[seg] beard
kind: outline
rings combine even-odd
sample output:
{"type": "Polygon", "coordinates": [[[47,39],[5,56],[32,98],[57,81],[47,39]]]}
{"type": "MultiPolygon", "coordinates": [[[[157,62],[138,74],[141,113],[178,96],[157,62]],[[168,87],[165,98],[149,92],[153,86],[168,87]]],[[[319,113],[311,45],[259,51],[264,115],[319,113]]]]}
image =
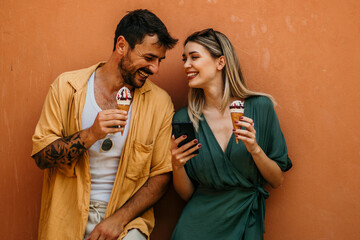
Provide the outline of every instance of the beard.
{"type": "Polygon", "coordinates": [[[149,69],[145,68],[142,68],[136,69],[136,67],[132,66],[132,64],[129,58],[128,54],[125,55],[120,61],[118,65],[121,75],[125,83],[135,88],[140,88],[144,85],[145,81],[136,80],[136,75],[138,70],[140,70],[150,75],[152,75],[152,73],[149,69]]]}
{"type": "Polygon", "coordinates": [[[134,67],[128,66],[130,65],[128,59],[126,59],[124,58],[126,57],[122,58],[118,65],[121,75],[125,83],[135,88],[140,88],[144,84],[138,85],[135,79],[136,73],[136,69],[132,68],[134,67]]]}

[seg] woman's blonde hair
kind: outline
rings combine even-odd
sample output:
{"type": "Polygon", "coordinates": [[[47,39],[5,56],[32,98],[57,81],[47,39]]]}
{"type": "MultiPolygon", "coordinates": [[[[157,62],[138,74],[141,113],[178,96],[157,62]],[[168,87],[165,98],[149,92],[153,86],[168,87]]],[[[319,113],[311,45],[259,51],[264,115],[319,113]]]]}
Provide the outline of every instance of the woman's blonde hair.
{"type": "MultiPolygon", "coordinates": [[[[222,70],[222,79],[224,83],[224,88],[223,97],[221,103],[221,111],[225,111],[231,98],[235,98],[244,100],[251,96],[261,95],[270,98],[275,105],[274,99],[271,95],[259,92],[255,92],[248,89],[245,82],[235,50],[229,39],[223,34],[210,28],[192,34],[184,41],[184,46],[189,42],[194,42],[201,45],[207,49],[212,57],[217,58],[224,56],[225,58],[225,66],[222,70]]],[[[188,113],[196,131],[198,131],[199,123],[204,105],[205,105],[205,99],[203,89],[199,88],[190,88],[188,95],[188,113]]]]}

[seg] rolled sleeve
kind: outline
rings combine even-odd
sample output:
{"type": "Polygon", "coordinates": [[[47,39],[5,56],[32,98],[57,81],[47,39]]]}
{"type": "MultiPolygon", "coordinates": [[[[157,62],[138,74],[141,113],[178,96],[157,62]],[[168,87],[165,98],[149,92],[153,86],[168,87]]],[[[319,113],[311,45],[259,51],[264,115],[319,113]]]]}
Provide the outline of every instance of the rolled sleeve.
{"type": "Polygon", "coordinates": [[[51,86],[44,103],[40,118],[35,129],[35,132],[32,138],[33,143],[33,147],[31,157],[37,153],[53,142],[62,137],[63,126],[61,122],[60,113],[60,108],[59,104],[58,97],[55,92],[53,86],[51,86]]]}
{"type": "MultiPolygon", "coordinates": [[[[33,136],[32,139],[33,143],[33,147],[32,151],[31,156],[33,156],[55,141],[61,138],[65,137],[65,130],[64,121],[62,113],[64,112],[68,113],[69,107],[65,97],[59,95],[67,95],[68,91],[65,91],[68,89],[60,88],[61,74],[50,87],[49,91],[45,100],[42,111],[33,136]]],[[[69,177],[75,177],[75,166],[77,161],[75,160],[69,165],[60,163],[56,168],[58,171],[69,177]]]]}
{"type": "Polygon", "coordinates": [[[286,144],[285,139],[280,126],[279,121],[272,103],[268,98],[263,98],[267,100],[262,103],[263,112],[267,113],[266,120],[267,118],[266,131],[266,136],[268,136],[266,140],[266,153],[269,158],[276,162],[283,172],[288,170],[292,167],[292,163],[288,155],[287,145],[286,144]]]}

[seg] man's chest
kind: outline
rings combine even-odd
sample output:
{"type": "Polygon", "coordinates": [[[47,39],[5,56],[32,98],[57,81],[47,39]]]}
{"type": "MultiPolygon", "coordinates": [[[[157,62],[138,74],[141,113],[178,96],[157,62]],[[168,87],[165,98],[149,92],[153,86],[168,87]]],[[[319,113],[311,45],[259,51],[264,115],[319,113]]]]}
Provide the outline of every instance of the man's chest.
{"type": "Polygon", "coordinates": [[[117,92],[114,92],[108,95],[105,94],[100,91],[97,91],[95,88],[94,94],[95,100],[97,104],[102,110],[111,109],[116,109],[117,107],[117,103],[116,98],[117,92]]]}

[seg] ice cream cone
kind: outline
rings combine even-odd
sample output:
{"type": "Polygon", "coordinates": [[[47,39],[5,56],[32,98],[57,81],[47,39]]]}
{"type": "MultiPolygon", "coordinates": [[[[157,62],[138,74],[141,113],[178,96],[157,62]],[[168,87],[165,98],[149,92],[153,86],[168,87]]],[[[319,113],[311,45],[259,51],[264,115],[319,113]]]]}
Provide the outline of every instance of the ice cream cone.
{"type": "MultiPolygon", "coordinates": [[[[117,98],[117,107],[119,110],[123,110],[127,112],[128,113],[130,107],[131,101],[132,100],[130,91],[127,87],[123,87],[118,91],[117,95],[116,100],[117,98]]],[[[121,132],[122,135],[124,130],[124,128],[121,132]]]]}
{"type": "Polygon", "coordinates": [[[124,105],[118,104],[117,107],[119,110],[123,110],[127,112],[129,111],[130,105],[124,105]]]}
{"type": "MultiPolygon", "coordinates": [[[[237,100],[232,102],[229,108],[230,108],[230,110],[233,126],[234,129],[240,129],[241,127],[235,124],[236,121],[240,121],[240,117],[244,116],[244,102],[240,100],[237,100]]],[[[236,143],[238,143],[238,139],[236,137],[236,143]]]]}

